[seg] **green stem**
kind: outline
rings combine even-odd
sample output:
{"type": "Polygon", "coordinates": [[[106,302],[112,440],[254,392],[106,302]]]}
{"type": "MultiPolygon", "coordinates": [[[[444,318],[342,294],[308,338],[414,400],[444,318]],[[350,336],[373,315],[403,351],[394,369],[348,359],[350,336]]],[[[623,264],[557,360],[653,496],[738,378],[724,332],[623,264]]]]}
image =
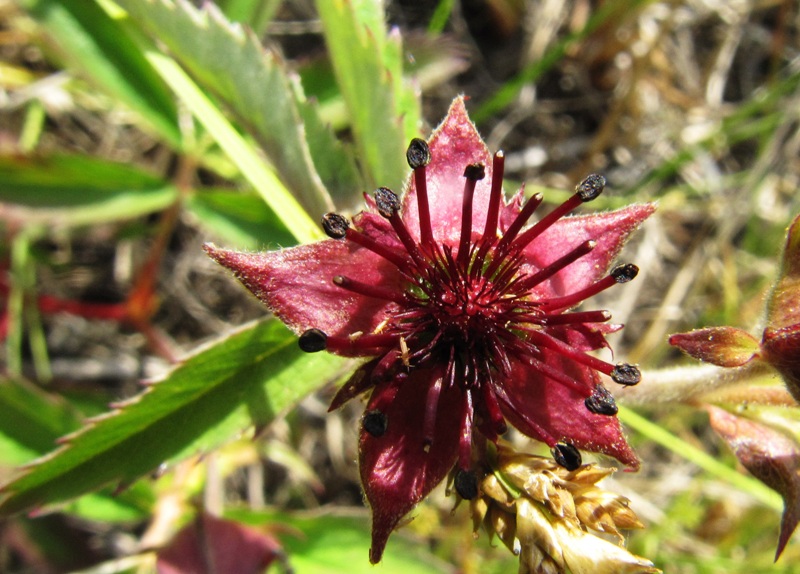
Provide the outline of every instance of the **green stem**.
{"type": "Polygon", "coordinates": [[[767,506],[778,511],[783,510],[783,503],[780,495],[756,479],[740,473],[734,469],[727,466],[701,450],[687,443],[666,430],[629,409],[620,406],[618,415],[621,421],[650,440],[659,444],[685,459],[691,462],[715,477],[728,483],[752,496],[767,506]]]}

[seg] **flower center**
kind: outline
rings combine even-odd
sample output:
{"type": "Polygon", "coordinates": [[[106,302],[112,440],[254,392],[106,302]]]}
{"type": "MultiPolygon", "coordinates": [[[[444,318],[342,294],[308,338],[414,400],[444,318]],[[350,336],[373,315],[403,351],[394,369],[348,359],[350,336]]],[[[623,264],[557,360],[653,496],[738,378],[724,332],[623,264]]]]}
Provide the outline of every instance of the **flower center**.
{"type": "MultiPolygon", "coordinates": [[[[373,252],[392,264],[406,281],[406,289],[364,283],[353,277],[335,276],[332,281],[343,290],[386,301],[387,317],[373,333],[356,333],[349,336],[329,336],[313,328],[300,337],[300,347],[311,352],[326,349],[345,354],[380,357],[369,375],[374,381],[387,380],[399,386],[410,369],[444,367],[443,378],[429,389],[424,435],[432,437],[438,395],[443,385],[462,387],[469,407],[463,423],[463,446],[459,456],[461,468],[468,467],[472,404],[486,423],[480,428],[490,438],[503,433],[506,427],[500,404],[511,405],[501,382],[514,374],[512,365],[525,365],[559,384],[572,388],[585,398],[586,408],[596,414],[615,415],[615,402],[602,385],[573,380],[546,357],[556,354],[610,376],[617,384],[637,384],[641,375],[635,366],[624,363],[612,365],[571,345],[561,333],[568,326],[579,333],[586,325],[610,320],[608,311],[568,311],[582,301],[618,283],[630,282],[639,270],[631,264],[617,266],[607,276],[582,289],[561,296],[541,297],[539,286],[595,248],[593,239],[582,243],[540,268],[534,268],[525,256],[526,248],[552,225],[582,203],[593,200],[604,190],[605,178],[592,174],[577,186],[575,194],[531,226],[524,228],[542,200],[541,193],[531,197],[503,230],[500,224],[504,157],[501,151],[494,155],[487,217],[482,232],[473,233],[473,198],[477,182],[485,177],[485,167],[478,163],[466,166],[458,246],[434,239],[427,191],[426,168],[432,158],[426,141],[414,139],[406,155],[413,170],[419,220],[419,240],[409,231],[396,193],[381,187],[373,194],[378,213],[388,221],[402,249],[351,227],[343,215],[327,214],[323,219],[323,227],[330,238],[350,241],[373,252]]],[[[546,433],[535,421],[526,420],[567,465],[571,467],[578,451],[546,433]]]]}

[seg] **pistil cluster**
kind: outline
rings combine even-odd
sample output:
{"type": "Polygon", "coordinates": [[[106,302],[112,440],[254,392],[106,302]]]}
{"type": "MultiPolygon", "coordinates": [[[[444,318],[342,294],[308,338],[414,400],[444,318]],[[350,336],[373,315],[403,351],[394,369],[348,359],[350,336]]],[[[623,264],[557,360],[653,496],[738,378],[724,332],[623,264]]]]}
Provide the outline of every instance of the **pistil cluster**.
{"type": "MultiPolygon", "coordinates": [[[[508,429],[501,408],[513,405],[501,383],[512,374],[513,359],[584,395],[586,408],[595,414],[615,415],[618,409],[610,392],[600,382],[591,388],[548,365],[543,355],[550,351],[604,374],[619,384],[634,385],[641,379],[638,367],[625,363],[613,365],[578,349],[548,333],[546,327],[605,322],[611,318],[607,311],[564,312],[610,286],[632,280],[639,271],[633,263],[616,266],[608,275],[580,290],[554,298],[540,299],[533,294],[537,287],[580,258],[590,254],[598,244],[593,240],[584,241],[536,272],[525,272],[523,249],[572,209],[599,196],[607,183],[601,175],[591,174],[577,186],[575,194],[537,223],[520,233],[542,202],[542,194],[531,196],[505,231],[499,234],[498,220],[502,199],[503,152],[494,154],[490,202],[483,233],[472,234],[473,198],[477,182],[485,178],[485,166],[478,162],[465,166],[460,233],[456,249],[433,238],[427,195],[426,167],[431,159],[429,145],[421,139],[413,139],[406,155],[414,174],[421,236],[416,241],[402,219],[400,198],[388,188],[379,188],[372,196],[378,213],[389,222],[402,249],[392,249],[353,228],[342,214],[329,213],[323,217],[323,227],[330,238],[353,242],[387,260],[407,282],[404,291],[371,285],[343,275],[333,276],[332,283],[345,290],[394,305],[376,333],[331,337],[316,328],[305,331],[300,338],[301,349],[311,352],[325,349],[346,354],[381,355],[365,382],[372,385],[384,379],[392,382],[384,391],[390,398],[405,381],[409,370],[431,364],[444,365],[443,376],[428,389],[423,441],[427,446],[433,443],[438,400],[443,387],[457,387],[466,398],[461,427],[458,464],[462,471],[470,470],[473,422],[477,422],[483,435],[493,441],[508,429]]],[[[559,441],[533,420],[527,423],[538,430],[538,437],[551,446],[556,462],[571,470],[581,465],[581,455],[572,445],[559,441]]],[[[372,408],[364,419],[366,431],[380,437],[390,423],[381,408],[372,408]]],[[[333,404],[333,409],[352,396],[354,388],[347,386],[333,404]]]]}
{"type": "Polygon", "coordinates": [[[349,220],[341,214],[329,213],[321,221],[329,240],[272,253],[246,254],[206,247],[211,256],[227,267],[279,317],[300,334],[299,345],[306,352],[327,351],[346,356],[369,358],[334,397],[331,410],[367,391],[371,392],[362,422],[360,453],[361,480],[373,511],[372,562],[379,561],[388,536],[402,517],[453,469],[458,495],[470,500],[478,495],[485,441],[496,442],[511,424],[526,435],[548,444],[557,463],[570,471],[582,465],[579,449],[603,452],[634,468],[639,464],[620,431],[614,398],[602,383],[602,375],[621,385],[635,385],[641,378],[637,367],[627,363],[612,364],[590,353],[607,346],[605,335],[616,330],[607,311],[573,310],[586,299],[637,276],[637,266],[623,263],[606,272],[630,232],[652,213],[653,205],[635,205],[618,211],[579,217],[564,216],[603,193],[605,181],[601,175],[588,175],[565,202],[531,224],[544,198],[539,193],[525,199],[522,189],[506,204],[502,188],[504,153],[489,155],[459,99],[429,141],[413,139],[406,154],[413,173],[403,198],[383,187],[366,197],[368,209],[349,220]]]}

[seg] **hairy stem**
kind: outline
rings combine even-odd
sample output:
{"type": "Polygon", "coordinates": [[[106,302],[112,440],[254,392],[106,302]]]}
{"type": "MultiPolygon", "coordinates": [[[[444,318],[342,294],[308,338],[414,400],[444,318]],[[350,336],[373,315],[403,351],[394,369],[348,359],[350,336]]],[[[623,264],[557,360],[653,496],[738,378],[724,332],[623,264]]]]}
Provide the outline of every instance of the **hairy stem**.
{"type": "Polygon", "coordinates": [[[765,362],[755,360],[742,367],[736,368],[724,368],[713,365],[705,364],[642,372],[642,382],[636,386],[612,389],[617,402],[628,405],[651,405],[667,403],[688,403],[702,395],[724,388],[753,381],[774,372],[765,362]]]}

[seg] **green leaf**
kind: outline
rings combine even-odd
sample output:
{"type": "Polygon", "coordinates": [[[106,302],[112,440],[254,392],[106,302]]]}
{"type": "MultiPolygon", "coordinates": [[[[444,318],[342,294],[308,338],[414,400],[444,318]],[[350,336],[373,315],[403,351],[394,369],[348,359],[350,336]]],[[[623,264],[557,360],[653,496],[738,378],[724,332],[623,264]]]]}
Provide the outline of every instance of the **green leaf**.
{"type": "Polygon", "coordinates": [[[5,215],[14,214],[14,208],[20,209],[26,222],[59,225],[83,225],[129,219],[164,209],[177,200],[178,192],[174,187],[162,180],[134,167],[83,156],[56,155],[45,157],[0,157],[0,171],[4,183],[0,187],[0,202],[8,203],[5,215]]]}
{"type": "Polygon", "coordinates": [[[200,224],[210,232],[225,241],[226,247],[242,250],[255,250],[294,244],[294,238],[281,221],[265,204],[257,194],[250,192],[238,192],[215,190],[205,190],[190,196],[186,203],[186,207],[198,220],[200,224]]]}
{"type": "Polygon", "coordinates": [[[284,224],[300,242],[309,242],[323,237],[320,225],[310,218],[308,214],[267,164],[262,159],[253,145],[242,136],[177,63],[169,57],[154,51],[147,51],[146,55],[148,59],[181,98],[185,105],[214,138],[230,159],[239,169],[244,177],[255,189],[274,212],[279,215],[284,224]]]}
{"type": "MultiPolygon", "coordinates": [[[[365,513],[357,515],[339,515],[327,512],[297,514],[274,512],[255,512],[236,510],[226,513],[226,517],[248,524],[261,526],[274,525],[279,528],[284,525],[291,527],[288,532],[299,531],[303,536],[281,535],[281,545],[289,557],[289,563],[296,574],[338,574],[345,572],[352,574],[374,574],[375,566],[369,563],[370,533],[369,519],[365,513]]],[[[455,569],[434,557],[425,547],[401,536],[394,536],[380,563],[380,574],[415,574],[453,573],[455,569]]]]}
{"type": "Polygon", "coordinates": [[[332,210],[333,206],[327,188],[358,188],[358,180],[353,161],[317,116],[317,109],[305,99],[296,77],[288,72],[284,62],[273,53],[265,50],[253,34],[227,21],[222,13],[210,2],[201,11],[184,1],[168,2],[164,0],[118,0],[118,2],[142,28],[169,48],[173,56],[203,86],[208,88],[223,99],[242,125],[248,127],[272,161],[281,179],[310,213],[316,216],[332,210]],[[338,170],[320,169],[330,163],[340,166],[338,170]]]}
{"type": "Polygon", "coordinates": [[[64,439],[64,446],[29,467],[26,473],[4,486],[5,497],[0,502],[0,514],[6,515],[75,497],[111,483],[130,484],[165,461],[179,459],[216,446],[250,424],[262,427],[272,421],[277,415],[332,378],[346,364],[345,360],[326,353],[310,355],[300,351],[294,335],[277,320],[271,319],[248,325],[188,358],[165,378],[131,401],[92,421],[77,433],[64,439]]]}
{"type": "Polygon", "coordinates": [[[400,33],[386,34],[382,2],[374,0],[321,0],[316,3],[336,76],[350,116],[359,155],[366,167],[369,187],[381,185],[400,190],[409,171],[404,156],[408,140],[418,135],[420,113],[416,93],[403,83],[403,57],[400,33]]]}
{"type": "Polygon", "coordinates": [[[52,52],[64,61],[68,66],[114,97],[120,100],[138,112],[154,129],[174,147],[180,147],[181,138],[177,123],[177,113],[172,95],[144,58],[126,29],[118,22],[113,19],[93,0],[21,0],[21,4],[43,24],[54,44],[52,52]]]}
{"type": "Polygon", "coordinates": [[[15,466],[27,463],[34,458],[52,449],[57,438],[79,427],[78,414],[66,402],[55,396],[46,393],[31,383],[15,379],[0,380],[0,462],[5,466],[15,466]]]}
{"type": "MultiPolygon", "coordinates": [[[[78,414],[72,405],[58,396],[47,393],[34,385],[23,380],[0,380],[0,466],[10,467],[23,465],[51,450],[59,437],[80,427],[78,414]]],[[[64,512],[87,519],[111,522],[121,522],[142,519],[151,505],[153,498],[152,493],[146,485],[139,483],[122,493],[114,496],[111,492],[98,493],[83,497],[64,508],[64,512]]]]}
{"type": "Polygon", "coordinates": [[[149,484],[143,481],[139,481],[129,488],[119,493],[115,493],[112,489],[106,488],[99,492],[85,495],[59,509],[66,514],[95,522],[120,523],[138,521],[146,519],[151,515],[155,497],[149,484]]]}

